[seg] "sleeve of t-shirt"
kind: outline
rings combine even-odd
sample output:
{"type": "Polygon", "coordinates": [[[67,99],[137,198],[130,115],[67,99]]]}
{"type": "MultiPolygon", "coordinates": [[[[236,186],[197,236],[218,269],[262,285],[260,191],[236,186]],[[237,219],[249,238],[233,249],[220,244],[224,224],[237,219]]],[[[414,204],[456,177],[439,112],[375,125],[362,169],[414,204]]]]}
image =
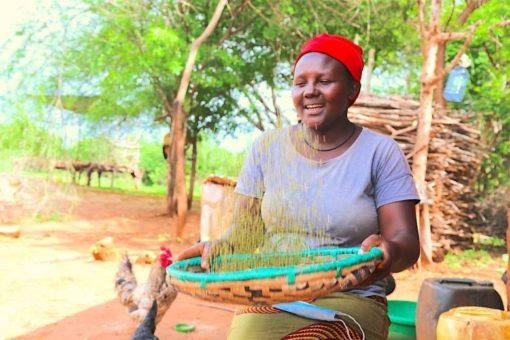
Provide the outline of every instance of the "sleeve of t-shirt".
{"type": "Polygon", "coordinates": [[[235,193],[257,198],[262,198],[264,191],[264,181],[261,161],[262,157],[260,150],[261,148],[261,140],[257,139],[253,144],[244,161],[243,166],[240,172],[235,190],[235,193]]]}
{"type": "Polygon", "coordinates": [[[377,208],[390,203],[407,200],[411,200],[418,204],[419,198],[412,175],[409,165],[404,154],[396,142],[389,138],[380,145],[375,155],[373,174],[374,194],[376,206],[377,208]]]}

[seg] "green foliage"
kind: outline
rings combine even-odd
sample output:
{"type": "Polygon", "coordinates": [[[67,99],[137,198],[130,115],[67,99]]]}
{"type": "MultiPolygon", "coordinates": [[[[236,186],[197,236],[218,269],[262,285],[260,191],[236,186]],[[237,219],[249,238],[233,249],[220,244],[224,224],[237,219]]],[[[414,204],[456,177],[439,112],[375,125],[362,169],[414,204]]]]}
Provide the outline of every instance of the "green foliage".
{"type": "Polygon", "coordinates": [[[197,178],[203,179],[212,174],[236,177],[238,176],[245,156],[245,153],[234,153],[219,147],[215,141],[212,139],[207,139],[199,143],[199,147],[200,153],[198,153],[197,166],[197,178]]]}
{"type": "Polygon", "coordinates": [[[30,118],[21,114],[11,123],[0,125],[0,153],[4,159],[15,157],[38,157],[50,159],[64,155],[64,146],[61,138],[53,134],[46,129],[39,125],[34,124],[30,118]]]}
{"type": "MultiPolygon", "coordinates": [[[[470,17],[466,25],[472,24],[479,20],[483,23],[478,29],[467,53],[474,64],[468,70],[470,74],[470,82],[467,89],[467,93],[463,103],[454,105],[454,107],[480,113],[478,119],[485,141],[490,146],[489,153],[483,164],[481,173],[478,180],[478,190],[486,192],[504,186],[510,185],[510,117],[508,113],[510,109],[510,88],[507,83],[510,78],[510,26],[498,26],[505,14],[510,12],[510,1],[490,1],[475,11],[470,17]]],[[[450,60],[460,47],[460,43],[453,43],[448,45],[447,55],[450,60]]]]}
{"type": "Polygon", "coordinates": [[[489,266],[492,261],[492,258],[489,253],[485,250],[477,250],[469,249],[464,251],[448,253],[445,257],[445,263],[449,266],[453,268],[459,269],[466,266],[471,267],[485,267],[489,266]]]}
{"type": "Polygon", "coordinates": [[[156,143],[142,142],[141,151],[140,163],[140,167],[144,169],[144,175],[142,181],[145,185],[150,186],[154,185],[161,186],[165,187],[166,183],[167,175],[167,165],[166,161],[163,156],[162,149],[162,144],[156,143]]]}
{"type": "Polygon", "coordinates": [[[489,237],[480,240],[480,244],[485,245],[496,247],[501,247],[505,245],[506,243],[504,239],[496,237],[489,237]]]}
{"type": "Polygon", "coordinates": [[[105,136],[101,136],[97,137],[87,137],[80,140],[75,144],[71,147],[69,151],[71,159],[83,161],[90,161],[95,162],[106,161],[110,160],[113,148],[105,136]]]}
{"type": "Polygon", "coordinates": [[[62,212],[52,212],[48,214],[40,214],[42,213],[36,214],[33,218],[33,222],[37,223],[52,222],[62,222],[70,220],[71,216],[66,214],[62,214],[62,212]]]}
{"type": "MultiPolygon", "coordinates": [[[[35,22],[28,24],[19,32],[26,40],[31,49],[42,48],[47,51],[38,54],[47,56],[46,73],[37,76],[37,70],[31,71],[33,84],[26,84],[25,88],[37,89],[45,94],[59,92],[95,99],[79,107],[92,120],[108,120],[118,116],[133,117],[145,113],[159,116],[163,112],[168,113],[176,92],[191,43],[207,25],[214,7],[209,1],[195,1],[191,7],[182,2],[137,1],[133,0],[110,2],[95,0],[76,0],[65,6],[53,6],[48,10],[57,11],[62,29],[49,29],[45,23],[35,22]]],[[[343,34],[352,38],[358,34],[365,49],[376,48],[380,67],[402,64],[405,56],[416,55],[408,42],[416,34],[409,24],[415,4],[408,0],[345,1],[340,7],[337,1],[299,2],[289,0],[277,2],[258,0],[249,3],[234,1],[224,12],[217,28],[200,48],[194,69],[185,106],[192,124],[188,124],[190,136],[196,136],[201,132],[229,131],[244,123],[260,120],[260,124],[266,124],[268,120],[260,115],[262,104],[242,107],[240,98],[253,97],[254,85],[262,84],[276,90],[289,88],[290,67],[281,67],[292,63],[299,47],[306,38],[323,31],[343,34]],[[404,50],[413,52],[396,55],[394,51],[404,50]],[[237,116],[246,119],[231,119],[237,116]],[[322,13],[333,13],[325,17],[322,13]]],[[[11,65],[12,70],[23,61],[28,61],[28,53],[17,53],[11,65]]]]}
{"type": "MultiPolygon", "coordinates": [[[[237,177],[244,159],[244,153],[234,153],[220,147],[214,138],[208,137],[199,142],[198,147],[200,151],[197,158],[197,168],[195,181],[197,185],[208,176],[212,174],[237,177]]],[[[143,142],[141,150],[140,166],[145,170],[144,174],[143,181],[146,186],[165,186],[167,175],[167,165],[166,161],[163,157],[161,144],[157,143],[143,142]]],[[[191,162],[187,162],[187,173],[190,173],[191,162]]],[[[188,151],[188,160],[191,156],[190,148],[188,151]]]]}

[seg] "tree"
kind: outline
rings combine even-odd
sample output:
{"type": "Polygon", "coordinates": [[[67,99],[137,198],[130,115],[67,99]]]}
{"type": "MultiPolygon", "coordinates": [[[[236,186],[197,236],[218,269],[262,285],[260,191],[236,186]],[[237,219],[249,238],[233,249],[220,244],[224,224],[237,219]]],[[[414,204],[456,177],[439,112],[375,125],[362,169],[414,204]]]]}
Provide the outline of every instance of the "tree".
{"type": "MultiPolygon", "coordinates": [[[[427,20],[426,1],[418,0],[419,21],[423,62],[421,81],[420,102],[420,109],[418,120],[417,138],[413,155],[413,172],[422,201],[417,209],[419,221],[421,248],[421,263],[426,264],[432,262],[432,255],[431,232],[429,214],[429,203],[427,199],[425,178],[427,167],[428,146],[430,139],[430,134],[434,109],[434,92],[442,96],[442,86],[438,88],[438,84],[442,84],[444,76],[458,63],[462,54],[466,52],[474,36],[475,31],[481,24],[481,20],[470,25],[466,32],[445,32],[441,31],[442,0],[429,0],[430,10],[427,20]],[[437,57],[442,58],[445,44],[453,40],[463,40],[463,43],[447,66],[443,67],[443,61],[437,57]]],[[[467,1],[466,6],[460,15],[458,21],[460,25],[464,24],[472,13],[487,1],[467,1]]]]}
{"type": "Polygon", "coordinates": [[[186,114],[183,109],[183,104],[190,80],[191,72],[195,62],[196,55],[200,46],[209,36],[215,28],[220,18],[222,11],[226,4],[226,0],[220,0],[217,5],[213,15],[208,25],[202,33],[191,45],[191,47],[178,91],[173,106],[171,132],[173,141],[171,145],[172,147],[171,154],[176,154],[176,177],[177,215],[177,236],[181,236],[186,223],[186,219],[188,206],[185,185],[185,157],[184,153],[185,149],[186,131],[186,114]]]}

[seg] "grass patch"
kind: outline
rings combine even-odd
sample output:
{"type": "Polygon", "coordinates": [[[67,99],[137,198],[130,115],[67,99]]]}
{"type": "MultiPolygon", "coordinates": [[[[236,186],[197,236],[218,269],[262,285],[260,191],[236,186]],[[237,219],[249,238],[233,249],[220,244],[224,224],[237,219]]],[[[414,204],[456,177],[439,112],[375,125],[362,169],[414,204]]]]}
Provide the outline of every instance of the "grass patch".
{"type": "MultiPolygon", "coordinates": [[[[150,185],[141,184],[138,189],[135,188],[133,179],[129,174],[121,173],[116,174],[112,186],[111,184],[111,173],[104,173],[101,179],[101,185],[100,187],[96,174],[93,175],[91,181],[90,186],[87,186],[87,178],[83,175],[75,184],[81,187],[104,192],[111,192],[132,195],[137,195],[161,197],[166,197],[166,185],[160,185],[156,184],[150,185]]],[[[42,178],[48,179],[55,183],[65,185],[70,185],[74,183],[70,172],[65,171],[56,170],[49,172],[29,170],[27,171],[23,171],[21,175],[29,177],[42,178]]],[[[196,179],[194,187],[193,200],[195,202],[200,202],[201,198],[202,179],[196,179]]],[[[187,188],[189,185],[189,176],[187,176],[187,188]]]]}
{"type": "Polygon", "coordinates": [[[41,213],[37,214],[32,218],[32,222],[38,223],[51,222],[62,222],[71,220],[71,216],[67,214],[63,214],[59,212],[54,212],[47,214],[41,213]]]}
{"type": "Polygon", "coordinates": [[[445,262],[449,267],[453,268],[458,269],[462,268],[466,266],[473,267],[473,266],[480,267],[485,267],[489,266],[493,259],[489,252],[485,250],[469,249],[464,251],[452,252],[448,253],[445,257],[445,262]]]}
{"type": "Polygon", "coordinates": [[[494,247],[502,247],[506,245],[506,241],[502,238],[501,238],[494,236],[489,236],[477,233],[473,233],[473,243],[485,246],[494,247]]]}

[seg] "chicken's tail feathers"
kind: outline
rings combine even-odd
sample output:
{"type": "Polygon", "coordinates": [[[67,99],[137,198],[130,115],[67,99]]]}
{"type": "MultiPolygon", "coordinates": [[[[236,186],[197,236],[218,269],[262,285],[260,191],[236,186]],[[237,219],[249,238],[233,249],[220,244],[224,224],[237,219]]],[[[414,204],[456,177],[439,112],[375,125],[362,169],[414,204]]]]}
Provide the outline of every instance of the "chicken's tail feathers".
{"type": "Polygon", "coordinates": [[[137,281],[132,269],[132,264],[126,252],[123,256],[118,268],[115,278],[115,289],[120,299],[122,304],[129,307],[133,303],[132,298],[132,293],[137,286],[137,281]]]}
{"type": "Polygon", "coordinates": [[[132,270],[132,264],[129,258],[127,250],[122,254],[121,263],[122,264],[126,266],[131,270],[132,270]]]}
{"type": "Polygon", "coordinates": [[[157,304],[156,300],[154,300],[150,309],[143,321],[140,325],[136,330],[131,340],[138,340],[157,339],[154,335],[156,328],[156,324],[155,320],[157,313],[157,304]]]}

